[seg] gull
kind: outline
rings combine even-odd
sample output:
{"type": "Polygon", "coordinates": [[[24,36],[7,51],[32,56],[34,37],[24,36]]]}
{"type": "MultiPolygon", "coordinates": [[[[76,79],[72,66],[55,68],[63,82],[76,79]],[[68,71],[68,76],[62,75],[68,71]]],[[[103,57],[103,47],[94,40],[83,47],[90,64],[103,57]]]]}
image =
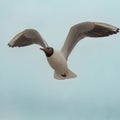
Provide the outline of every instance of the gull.
{"type": "Polygon", "coordinates": [[[48,62],[51,67],[53,68],[54,72],[54,78],[59,80],[63,80],[71,78],[75,78],[77,75],[69,69],[67,62],[69,56],[71,52],[77,43],[81,40],[86,37],[92,37],[96,38],[101,37],[105,37],[110,35],[115,34],[119,32],[119,28],[116,27],[112,25],[106,23],[96,22],[86,21],[88,22],[83,22],[72,26],[70,29],[66,39],[61,49],[59,50],[57,50],[47,44],[47,43],[42,37],[37,30],[33,29],[26,29],[19,33],[8,43],[9,47],[22,47],[34,44],[37,44],[41,46],[43,48],[40,48],[45,54],[48,62]]]}

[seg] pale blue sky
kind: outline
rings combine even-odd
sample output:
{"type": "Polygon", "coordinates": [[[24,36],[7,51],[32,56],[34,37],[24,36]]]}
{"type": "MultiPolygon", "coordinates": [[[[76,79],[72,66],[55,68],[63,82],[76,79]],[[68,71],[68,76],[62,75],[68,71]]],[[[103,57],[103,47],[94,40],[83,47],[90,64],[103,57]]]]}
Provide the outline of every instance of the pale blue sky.
{"type": "Polygon", "coordinates": [[[32,28],[37,29],[48,43],[49,44],[54,47],[60,49],[66,37],[71,26],[78,23],[85,21],[92,21],[105,22],[120,27],[120,0],[62,0],[58,1],[54,0],[4,0],[0,2],[0,28],[1,26],[0,54],[0,120],[119,120],[120,118],[120,57],[119,53],[120,49],[120,34],[114,35],[109,37],[97,39],[91,38],[87,38],[79,42],[73,51],[69,59],[68,63],[70,67],[78,76],[76,79],[72,79],[64,81],[58,81],[53,78],[53,70],[49,66],[47,62],[44,54],[39,50],[39,46],[35,45],[23,48],[16,48],[12,49],[7,46],[8,42],[13,38],[15,34],[27,28],[32,28]]]}

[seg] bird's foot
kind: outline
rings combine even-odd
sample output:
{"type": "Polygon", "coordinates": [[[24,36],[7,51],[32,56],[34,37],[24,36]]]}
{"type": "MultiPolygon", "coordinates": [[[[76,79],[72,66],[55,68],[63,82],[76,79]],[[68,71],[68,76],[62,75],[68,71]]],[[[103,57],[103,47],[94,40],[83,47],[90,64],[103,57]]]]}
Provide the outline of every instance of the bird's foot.
{"type": "Polygon", "coordinates": [[[65,74],[60,75],[63,77],[64,77],[68,76],[65,74]]]}

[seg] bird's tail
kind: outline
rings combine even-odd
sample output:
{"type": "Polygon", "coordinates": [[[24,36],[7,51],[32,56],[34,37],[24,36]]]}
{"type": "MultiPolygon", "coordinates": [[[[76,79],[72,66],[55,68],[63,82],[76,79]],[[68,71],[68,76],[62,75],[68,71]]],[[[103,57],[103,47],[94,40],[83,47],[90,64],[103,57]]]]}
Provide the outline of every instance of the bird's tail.
{"type": "Polygon", "coordinates": [[[54,78],[55,78],[59,80],[63,80],[77,77],[77,75],[70,70],[68,69],[67,73],[63,75],[59,74],[55,71],[54,74],[54,78]]]}

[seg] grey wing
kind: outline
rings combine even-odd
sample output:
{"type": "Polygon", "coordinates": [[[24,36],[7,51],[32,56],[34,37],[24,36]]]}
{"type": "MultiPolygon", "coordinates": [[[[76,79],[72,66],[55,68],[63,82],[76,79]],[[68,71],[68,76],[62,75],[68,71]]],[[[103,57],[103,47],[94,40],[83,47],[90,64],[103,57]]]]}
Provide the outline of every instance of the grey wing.
{"type": "Polygon", "coordinates": [[[65,56],[66,60],[70,54],[72,50],[78,42],[82,39],[86,37],[103,37],[108,36],[113,34],[117,34],[115,33],[119,32],[119,28],[116,27],[105,23],[93,22],[85,22],[72,26],[65,41],[63,46],[61,50],[62,54],[65,56]]]}
{"type": "Polygon", "coordinates": [[[40,35],[36,30],[32,29],[27,29],[17,34],[8,44],[10,47],[21,47],[30,45],[34,44],[38,44],[42,46],[43,47],[47,47],[48,45],[46,42],[40,35]]]}

